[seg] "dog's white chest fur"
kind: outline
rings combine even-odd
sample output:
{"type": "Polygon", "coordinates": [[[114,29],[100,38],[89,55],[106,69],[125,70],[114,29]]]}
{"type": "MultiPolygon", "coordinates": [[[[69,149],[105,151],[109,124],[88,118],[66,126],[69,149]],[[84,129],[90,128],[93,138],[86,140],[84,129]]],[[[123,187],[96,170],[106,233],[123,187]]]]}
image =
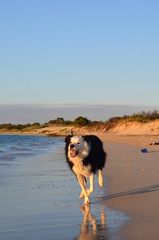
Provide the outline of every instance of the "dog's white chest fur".
{"type": "Polygon", "coordinates": [[[91,168],[90,164],[86,166],[84,166],[82,161],[77,156],[75,160],[74,158],[75,161],[72,162],[74,163],[73,170],[76,174],[76,175],[80,174],[86,177],[87,177],[89,176],[91,172],[91,168]]]}
{"type": "Polygon", "coordinates": [[[90,147],[86,141],[84,141],[82,137],[72,137],[71,139],[71,143],[73,146],[74,151],[78,151],[78,155],[75,157],[71,157],[70,151],[71,153],[71,148],[69,147],[68,153],[68,157],[69,159],[74,165],[72,169],[76,174],[76,175],[80,174],[86,177],[88,177],[90,175],[91,171],[91,166],[89,165],[85,166],[84,164],[83,166],[83,159],[89,155],[90,147]]]}

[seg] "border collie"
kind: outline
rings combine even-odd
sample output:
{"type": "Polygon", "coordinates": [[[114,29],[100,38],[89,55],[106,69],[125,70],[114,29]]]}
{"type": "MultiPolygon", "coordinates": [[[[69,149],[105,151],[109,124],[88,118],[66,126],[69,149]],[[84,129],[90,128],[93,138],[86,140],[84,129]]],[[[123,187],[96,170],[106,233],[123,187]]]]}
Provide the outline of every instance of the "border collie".
{"type": "Polygon", "coordinates": [[[103,185],[102,169],[104,168],[106,160],[107,155],[103,149],[103,144],[101,140],[96,136],[94,135],[78,136],[74,136],[68,135],[65,139],[65,154],[67,162],[70,168],[75,174],[77,178],[82,189],[80,196],[80,198],[85,198],[84,204],[88,204],[89,202],[89,196],[93,191],[93,179],[94,175],[98,170],[99,174],[99,186],[102,187],[103,185]],[[88,178],[89,176],[90,182],[90,188],[86,190],[86,178],[88,178]]]}

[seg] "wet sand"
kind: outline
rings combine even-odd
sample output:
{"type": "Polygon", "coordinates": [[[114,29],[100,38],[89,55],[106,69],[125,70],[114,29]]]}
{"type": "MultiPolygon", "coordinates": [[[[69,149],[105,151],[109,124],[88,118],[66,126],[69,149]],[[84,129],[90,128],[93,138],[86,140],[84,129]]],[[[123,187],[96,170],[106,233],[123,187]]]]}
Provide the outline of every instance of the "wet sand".
{"type": "Polygon", "coordinates": [[[113,239],[120,240],[118,232],[128,220],[127,215],[117,209],[114,209],[102,203],[101,199],[107,197],[107,176],[104,180],[105,184],[105,188],[100,188],[97,183],[97,178],[95,178],[95,192],[90,196],[91,204],[88,206],[83,206],[83,200],[78,199],[81,191],[81,190],[76,178],[66,164],[64,154],[64,141],[56,147],[49,149],[48,153],[47,153],[26,158],[18,158],[18,160],[8,162],[8,165],[1,165],[0,172],[0,240],[32,240],[39,239],[52,240],[91,239],[113,239]]]}
{"type": "Polygon", "coordinates": [[[136,240],[141,239],[147,240],[151,239],[155,240],[159,240],[159,209],[158,205],[159,199],[159,146],[150,146],[149,144],[158,137],[154,136],[114,136],[113,138],[107,135],[108,136],[100,136],[104,141],[104,146],[108,153],[108,159],[106,167],[104,170],[104,176],[108,178],[107,185],[108,191],[106,196],[103,200],[103,204],[112,208],[126,213],[130,217],[130,221],[118,232],[119,236],[123,239],[136,240]],[[148,153],[142,153],[141,148],[148,148],[148,153]]]}

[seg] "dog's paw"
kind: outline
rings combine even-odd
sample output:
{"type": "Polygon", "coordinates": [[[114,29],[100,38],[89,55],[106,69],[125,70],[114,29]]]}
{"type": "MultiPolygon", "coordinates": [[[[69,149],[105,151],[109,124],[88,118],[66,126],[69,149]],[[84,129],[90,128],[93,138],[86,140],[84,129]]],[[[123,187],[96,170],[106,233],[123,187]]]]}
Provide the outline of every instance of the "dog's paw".
{"type": "MultiPolygon", "coordinates": [[[[93,189],[88,189],[86,190],[88,195],[89,196],[93,191],[93,189]]],[[[84,193],[82,191],[79,198],[81,199],[84,198],[84,193]]]]}
{"type": "Polygon", "coordinates": [[[81,199],[84,198],[84,195],[82,191],[79,198],[81,199]]]}
{"type": "Polygon", "coordinates": [[[89,197],[85,197],[84,205],[85,203],[86,205],[89,204],[89,197]]]}

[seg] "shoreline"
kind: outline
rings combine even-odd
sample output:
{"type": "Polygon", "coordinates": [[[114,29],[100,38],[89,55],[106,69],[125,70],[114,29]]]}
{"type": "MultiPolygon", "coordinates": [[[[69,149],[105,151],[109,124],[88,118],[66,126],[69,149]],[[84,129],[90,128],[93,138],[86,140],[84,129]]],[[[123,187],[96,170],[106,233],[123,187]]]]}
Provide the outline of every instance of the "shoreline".
{"type": "Polygon", "coordinates": [[[81,135],[96,135],[104,141],[118,142],[122,142],[134,145],[139,145],[139,142],[137,142],[137,138],[139,139],[143,138],[145,142],[146,137],[148,139],[150,139],[150,137],[154,139],[158,139],[159,141],[159,135],[158,133],[152,134],[137,134],[131,133],[127,134],[111,132],[107,131],[90,131],[89,129],[77,128],[69,127],[67,130],[62,127],[55,127],[54,131],[53,131],[49,133],[42,131],[39,130],[39,129],[36,131],[23,131],[25,132],[19,131],[0,131],[0,135],[34,135],[38,136],[57,137],[64,137],[72,133],[70,132],[73,131],[73,134],[78,136],[81,135]],[[135,141],[131,143],[130,139],[133,139],[134,137],[135,141]],[[127,137],[128,141],[124,141],[127,137]]]}

